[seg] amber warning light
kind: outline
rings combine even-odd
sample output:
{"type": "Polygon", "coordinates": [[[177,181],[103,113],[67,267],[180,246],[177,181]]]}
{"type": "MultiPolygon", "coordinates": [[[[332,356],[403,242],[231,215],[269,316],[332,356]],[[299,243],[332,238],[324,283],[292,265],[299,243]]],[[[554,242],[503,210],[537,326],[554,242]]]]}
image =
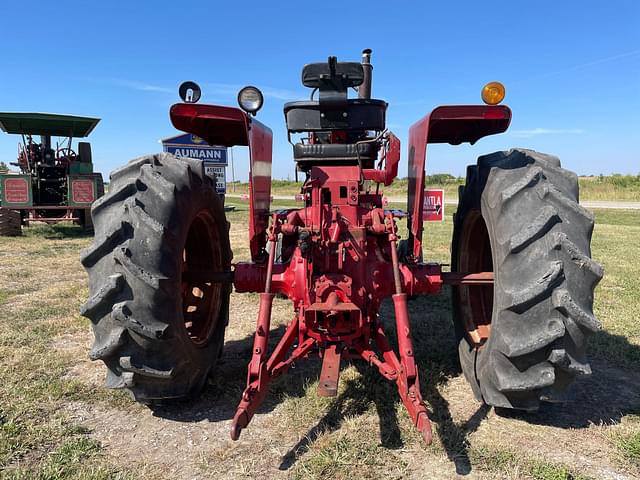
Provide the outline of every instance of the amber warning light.
{"type": "Polygon", "coordinates": [[[504,98],[506,93],[505,88],[500,82],[488,82],[483,88],[481,94],[482,99],[486,104],[491,105],[496,105],[500,103],[504,98]]]}

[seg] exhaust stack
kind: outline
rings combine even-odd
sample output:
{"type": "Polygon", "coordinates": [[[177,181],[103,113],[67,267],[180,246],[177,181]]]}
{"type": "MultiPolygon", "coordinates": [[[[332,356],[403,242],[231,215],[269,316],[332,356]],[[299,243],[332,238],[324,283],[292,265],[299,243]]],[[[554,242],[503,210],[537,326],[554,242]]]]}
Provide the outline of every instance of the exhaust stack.
{"type": "Polygon", "coordinates": [[[358,91],[358,97],[362,99],[371,99],[371,89],[372,75],[373,65],[370,63],[372,50],[370,49],[364,49],[362,53],[362,64],[364,72],[364,78],[363,83],[359,86],[358,91]]]}

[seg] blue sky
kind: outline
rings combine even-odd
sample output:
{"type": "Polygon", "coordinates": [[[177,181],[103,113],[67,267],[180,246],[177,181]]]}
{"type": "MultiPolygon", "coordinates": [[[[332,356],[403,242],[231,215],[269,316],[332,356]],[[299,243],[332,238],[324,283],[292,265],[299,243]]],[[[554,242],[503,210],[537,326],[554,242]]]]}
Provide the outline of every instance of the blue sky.
{"type": "MultiPolygon", "coordinates": [[[[477,103],[482,84],[497,79],[507,86],[506,102],[514,112],[509,133],[481,140],[474,146],[430,146],[426,165],[429,173],[449,172],[460,176],[479,154],[519,146],[559,155],[564,166],[581,174],[640,173],[640,1],[549,1],[351,2],[161,2],[61,2],[5,2],[0,23],[3,35],[0,80],[0,111],[38,111],[98,116],[103,119],[91,136],[96,166],[105,173],[135,157],[160,150],[158,139],[176,134],[168,119],[168,107],[178,100],[177,87],[183,80],[194,80],[203,87],[203,102],[235,105],[237,89],[251,83],[265,92],[265,105],[257,117],[274,130],[274,178],[293,177],[294,170],[281,107],[286,100],[307,99],[309,92],[300,83],[301,65],[334,55],[343,60],[359,60],[362,48],[373,48],[374,77],[373,96],[389,101],[388,124],[404,143],[400,176],[406,176],[406,139],[409,126],[440,104],[477,103]]],[[[0,134],[0,160],[14,160],[18,137],[0,134]]],[[[236,177],[246,178],[247,167],[243,152],[236,153],[236,177]]]]}

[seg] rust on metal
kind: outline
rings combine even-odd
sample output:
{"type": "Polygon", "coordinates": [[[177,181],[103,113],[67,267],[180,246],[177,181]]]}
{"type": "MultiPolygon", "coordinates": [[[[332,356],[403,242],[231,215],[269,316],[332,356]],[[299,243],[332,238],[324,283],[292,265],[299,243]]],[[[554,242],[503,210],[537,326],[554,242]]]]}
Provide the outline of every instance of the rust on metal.
{"type": "Polygon", "coordinates": [[[456,285],[492,285],[494,282],[494,272],[481,272],[475,273],[453,272],[442,272],[441,276],[443,284],[456,285]]]}
{"type": "Polygon", "coordinates": [[[340,372],[341,350],[339,345],[331,344],[324,350],[322,366],[318,388],[318,395],[322,397],[333,397],[337,395],[338,385],[340,372]]]}

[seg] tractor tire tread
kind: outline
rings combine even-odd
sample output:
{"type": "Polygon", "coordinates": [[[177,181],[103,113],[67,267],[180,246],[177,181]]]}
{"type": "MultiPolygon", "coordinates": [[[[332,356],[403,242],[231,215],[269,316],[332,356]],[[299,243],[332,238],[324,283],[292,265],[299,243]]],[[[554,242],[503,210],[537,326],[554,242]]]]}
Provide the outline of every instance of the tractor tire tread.
{"type": "Polygon", "coordinates": [[[0,208],[0,236],[22,236],[22,222],[21,215],[20,211],[7,209],[8,208],[0,208]]]}
{"type": "MultiPolygon", "coordinates": [[[[563,392],[575,377],[587,375],[592,372],[585,355],[587,338],[601,327],[593,312],[593,290],[604,273],[602,266],[590,258],[590,243],[594,222],[593,215],[578,203],[577,175],[562,168],[557,157],[523,149],[513,149],[480,157],[475,168],[467,170],[467,180],[455,220],[452,250],[452,272],[457,268],[457,242],[466,217],[471,210],[479,210],[485,222],[490,240],[495,274],[491,336],[481,348],[474,348],[466,338],[460,319],[456,318],[461,366],[477,398],[497,407],[535,410],[543,400],[564,398],[563,392]]],[[[456,308],[457,292],[454,288],[454,311],[460,316],[460,310],[456,308]]]]}
{"type": "Polygon", "coordinates": [[[90,354],[91,360],[102,360],[107,368],[106,387],[127,390],[136,401],[148,404],[191,397],[199,393],[218,360],[224,340],[224,330],[228,322],[229,285],[224,285],[221,291],[221,305],[216,324],[206,345],[200,349],[194,346],[182,322],[181,286],[178,282],[182,259],[182,250],[192,218],[204,208],[211,212],[219,239],[222,268],[229,270],[231,258],[228,235],[228,226],[222,204],[200,161],[179,158],[163,153],[133,160],[112,173],[110,191],[93,205],[92,211],[96,233],[94,243],[82,253],[81,260],[89,276],[90,296],[80,312],[91,320],[95,338],[90,354]]]}

